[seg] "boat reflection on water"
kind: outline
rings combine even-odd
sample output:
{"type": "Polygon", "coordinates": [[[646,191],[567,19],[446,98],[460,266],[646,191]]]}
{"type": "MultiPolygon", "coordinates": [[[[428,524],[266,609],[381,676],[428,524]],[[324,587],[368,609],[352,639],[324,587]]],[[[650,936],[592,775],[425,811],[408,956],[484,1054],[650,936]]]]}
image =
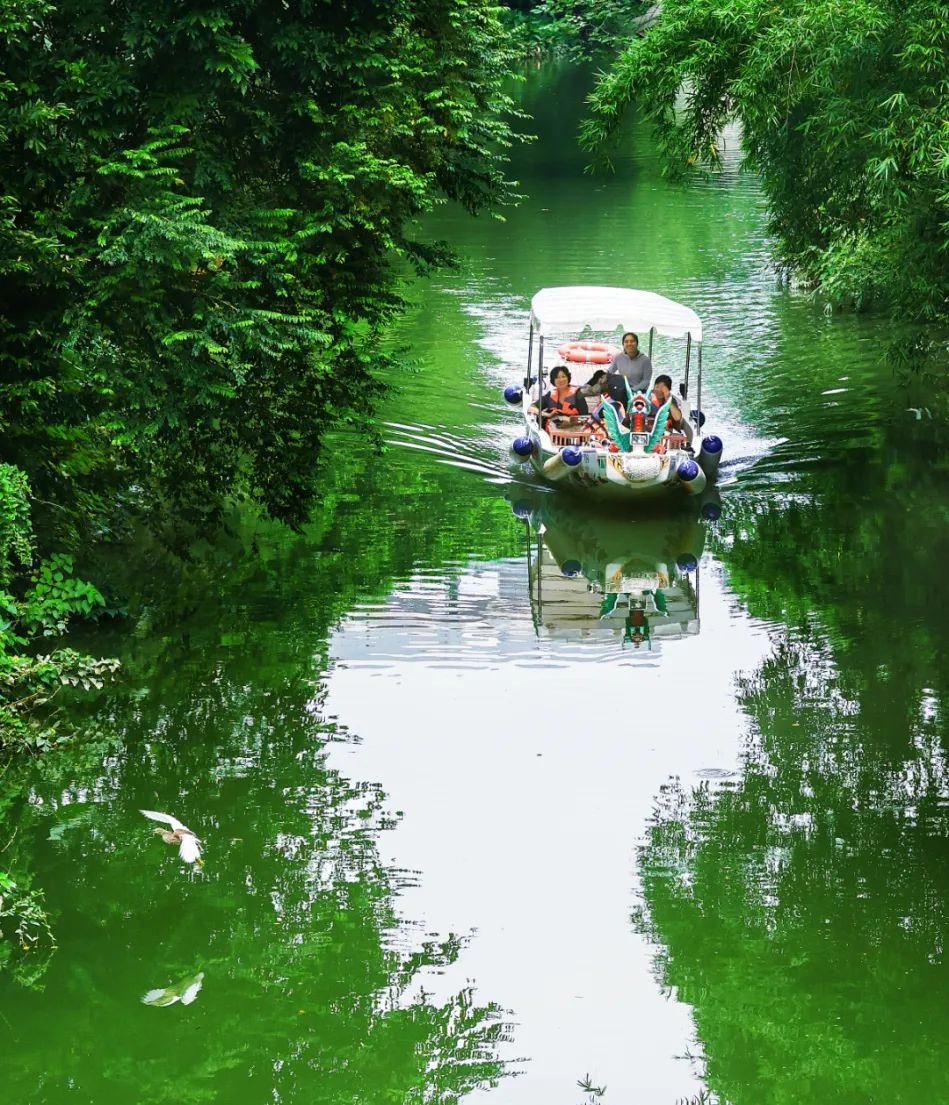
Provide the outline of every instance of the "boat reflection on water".
{"type": "Polygon", "coordinates": [[[555,494],[520,489],[511,504],[515,514],[526,521],[530,594],[535,627],[556,639],[609,638],[620,641],[624,649],[657,652],[662,642],[699,634],[700,562],[704,546],[707,521],[718,517],[719,506],[716,491],[689,511],[630,518],[586,508],[555,494]]]}

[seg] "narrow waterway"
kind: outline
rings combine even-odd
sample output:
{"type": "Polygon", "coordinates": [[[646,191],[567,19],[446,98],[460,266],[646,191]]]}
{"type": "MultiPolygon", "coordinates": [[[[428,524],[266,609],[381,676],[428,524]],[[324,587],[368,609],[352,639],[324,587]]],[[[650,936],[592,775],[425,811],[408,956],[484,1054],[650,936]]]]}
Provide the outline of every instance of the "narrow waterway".
{"type": "Polygon", "coordinates": [[[525,201],[501,223],[446,209],[427,226],[459,250],[461,267],[413,286],[406,322],[379,359],[407,349],[415,363],[379,414],[387,451],[372,456],[357,433],[337,439],[323,509],[303,536],[245,523],[185,578],[125,581],[151,604],[132,640],[118,630],[94,647],[122,655],[126,678],[86,719],[86,743],[7,773],[0,846],[44,888],[60,947],[48,958],[22,953],[15,967],[30,988],[0,974],[1,1098],[15,1104],[477,1102],[578,1105],[605,1085],[613,1105],[668,1105],[706,1090],[731,1105],[949,1101],[945,1062],[949,804],[945,720],[949,597],[941,554],[947,522],[946,463],[896,387],[880,322],[825,313],[777,284],[768,268],[762,197],[728,139],[725,174],[674,186],[663,180],[646,134],[631,129],[617,148],[615,177],[588,176],[574,140],[590,75],[554,65],[531,73],[521,92],[539,138],[515,156],[525,201]],[[703,409],[725,442],[720,517],[609,518],[539,489],[507,453],[519,424],[499,393],[523,373],[529,298],[540,286],[585,283],[648,287],[692,306],[705,322],[703,409]],[[681,602],[681,629],[637,642],[603,614],[595,580],[605,571],[668,573],[681,602]],[[173,812],[205,840],[204,868],[183,866],[138,809],[173,812]]]}

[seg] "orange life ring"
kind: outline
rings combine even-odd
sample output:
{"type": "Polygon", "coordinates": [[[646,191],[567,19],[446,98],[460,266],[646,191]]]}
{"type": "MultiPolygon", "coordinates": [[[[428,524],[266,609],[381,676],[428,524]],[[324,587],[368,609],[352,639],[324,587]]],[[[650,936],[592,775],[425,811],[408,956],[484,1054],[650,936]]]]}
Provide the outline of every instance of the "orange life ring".
{"type": "Polygon", "coordinates": [[[569,362],[578,363],[609,364],[618,351],[605,343],[593,341],[580,341],[564,344],[558,348],[558,353],[561,358],[569,362]]]}

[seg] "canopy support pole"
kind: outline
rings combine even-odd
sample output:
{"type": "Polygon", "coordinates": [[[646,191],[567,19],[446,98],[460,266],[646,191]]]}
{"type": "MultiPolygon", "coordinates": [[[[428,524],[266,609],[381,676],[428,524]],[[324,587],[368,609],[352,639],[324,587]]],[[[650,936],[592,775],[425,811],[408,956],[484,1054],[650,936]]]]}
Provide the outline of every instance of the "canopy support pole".
{"type": "Polygon", "coordinates": [[[697,420],[699,424],[697,428],[699,432],[699,436],[702,436],[702,428],[701,424],[702,420],[701,410],[702,392],[702,348],[700,343],[698,350],[698,374],[697,397],[697,407],[699,414],[697,420]]]}
{"type": "Polygon", "coordinates": [[[537,382],[538,386],[537,395],[538,417],[538,422],[542,427],[543,423],[540,413],[543,390],[544,368],[544,341],[543,334],[539,334],[538,378],[537,382]]]}
{"type": "Polygon", "coordinates": [[[687,333],[687,337],[685,363],[685,376],[684,383],[680,389],[682,398],[687,400],[688,396],[690,366],[691,344],[691,333],[687,333]]]}
{"type": "Polygon", "coordinates": [[[651,327],[649,333],[649,338],[648,355],[651,363],[653,354],[653,346],[655,331],[655,327],[651,327]]]}
{"type": "Polygon", "coordinates": [[[524,389],[529,395],[530,385],[530,379],[533,343],[533,321],[531,320],[529,332],[529,345],[527,362],[526,375],[524,381],[524,389]]]}

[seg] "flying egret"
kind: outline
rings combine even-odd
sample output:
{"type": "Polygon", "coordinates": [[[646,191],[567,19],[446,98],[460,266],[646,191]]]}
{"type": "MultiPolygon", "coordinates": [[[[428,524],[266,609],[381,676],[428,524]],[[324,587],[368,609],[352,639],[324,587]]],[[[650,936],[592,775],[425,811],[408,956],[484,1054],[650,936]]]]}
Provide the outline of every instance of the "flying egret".
{"type": "Polygon", "coordinates": [[[160,835],[165,843],[179,845],[179,856],[186,863],[201,863],[201,842],[195,833],[173,816],[160,812],[145,810],[139,810],[142,814],[151,820],[168,824],[170,830],[156,828],[154,832],[160,835]]]}
{"type": "Polygon", "coordinates": [[[202,987],[204,972],[200,971],[195,975],[183,979],[163,989],[159,988],[150,990],[141,998],[142,1003],[158,1007],[166,1007],[178,1002],[184,1005],[189,1005],[194,1001],[202,987]]]}

